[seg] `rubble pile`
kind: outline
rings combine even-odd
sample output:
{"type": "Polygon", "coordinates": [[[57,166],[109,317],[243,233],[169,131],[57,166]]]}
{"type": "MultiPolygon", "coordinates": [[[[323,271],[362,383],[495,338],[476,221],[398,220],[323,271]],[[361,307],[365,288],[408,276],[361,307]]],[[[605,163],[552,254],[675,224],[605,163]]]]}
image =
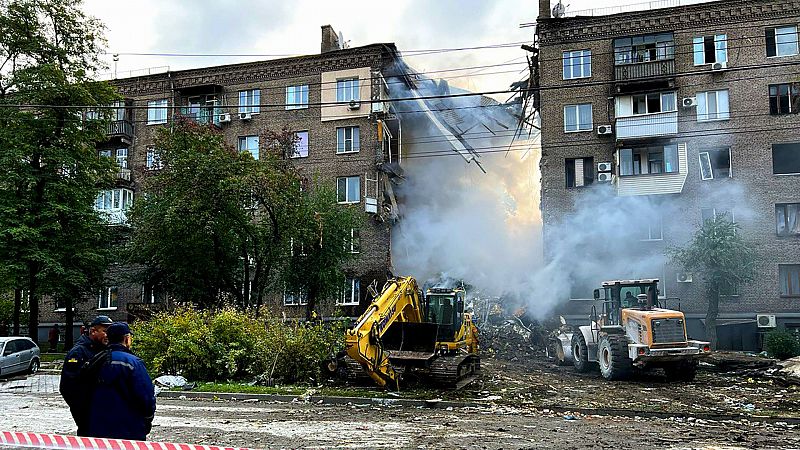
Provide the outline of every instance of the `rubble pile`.
{"type": "Polygon", "coordinates": [[[726,373],[726,375],[733,375],[745,377],[767,379],[784,386],[795,385],[800,385],[800,356],[783,361],[747,353],[717,351],[703,361],[714,367],[717,371],[726,373]]]}
{"type": "Polygon", "coordinates": [[[479,332],[481,351],[486,357],[495,357],[510,361],[527,361],[535,357],[542,357],[545,353],[546,331],[542,326],[535,322],[526,323],[518,317],[497,323],[484,323],[479,332]]]}

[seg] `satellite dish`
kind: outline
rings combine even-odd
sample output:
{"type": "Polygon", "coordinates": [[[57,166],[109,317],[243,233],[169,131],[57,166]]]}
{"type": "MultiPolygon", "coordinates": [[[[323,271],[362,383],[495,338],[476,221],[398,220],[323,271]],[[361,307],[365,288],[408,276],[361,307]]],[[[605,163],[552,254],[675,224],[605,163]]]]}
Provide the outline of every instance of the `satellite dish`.
{"type": "Polygon", "coordinates": [[[342,49],[344,49],[349,48],[349,44],[346,40],[345,42],[342,32],[340,31],[339,33],[338,31],[339,48],[342,49]]]}
{"type": "Polygon", "coordinates": [[[552,10],[552,16],[556,18],[563,18],[566,12],[566,7],[559,0],[559,3],[554,6],[552,10]]]}

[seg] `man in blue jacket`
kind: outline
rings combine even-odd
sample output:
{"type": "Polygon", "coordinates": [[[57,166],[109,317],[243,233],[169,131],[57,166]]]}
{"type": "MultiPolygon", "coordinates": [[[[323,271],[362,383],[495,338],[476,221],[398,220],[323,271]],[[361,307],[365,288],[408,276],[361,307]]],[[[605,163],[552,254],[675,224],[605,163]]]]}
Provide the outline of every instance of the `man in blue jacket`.
{"type": "Polygon", "coordinates": [[[81,335],[75,345],[66,355],[62,369],[59,389],[62,396],[68,405],[77,426],[77,436],[87,436],[87,425],[91,399],[91,392],[94,380],[85,374],[87,367],[92,358],[107,347],[108,341],[106,334],[107,327],[113,323],[109,316],[99,315],[91,323],[89,329],[89,335],[81,335]]]}
{"type": "Polygon", "coordinates": [[[131,352],[132,332],[126,322],[116,322],[107,328],[110,354],[98,372],[97,383],[92,396],[92,408],[89,414],[89,436],[95,437],[137,440],[145,440],[151,428],[156,406],[155,394],[152,381],[142,361],[131,352]]]}

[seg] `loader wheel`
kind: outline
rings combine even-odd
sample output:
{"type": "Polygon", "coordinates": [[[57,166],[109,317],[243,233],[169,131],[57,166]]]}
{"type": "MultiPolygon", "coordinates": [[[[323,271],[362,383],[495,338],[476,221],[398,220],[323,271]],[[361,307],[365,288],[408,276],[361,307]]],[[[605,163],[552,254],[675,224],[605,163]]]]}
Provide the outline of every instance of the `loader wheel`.
{"type": "Polygon", "coordinates": [[[588,360],[588,348],[586,342],[582,333],[579,331],[573,334],[571,341],[573,357],[573,364],[577,372],[587,372],[590,368],[590,364],[588,360]]]}
{"type": "Polygon", "coordinates": [[[632,363],[628,355],[627,340],[626,336],[607,335],[600,338],[598,349],[598,360],[602,376],[609,380],[619,380],[627,378],[630,374],[632,370],[632,363]]]}
{"type": "Polygon", "coordinates": [[[693,381],[696,375],[698,365],[696,361],[681,361],[669,366],[664,367],[665,374],[668,380],[668,381],[689,382],[693,381]]]}

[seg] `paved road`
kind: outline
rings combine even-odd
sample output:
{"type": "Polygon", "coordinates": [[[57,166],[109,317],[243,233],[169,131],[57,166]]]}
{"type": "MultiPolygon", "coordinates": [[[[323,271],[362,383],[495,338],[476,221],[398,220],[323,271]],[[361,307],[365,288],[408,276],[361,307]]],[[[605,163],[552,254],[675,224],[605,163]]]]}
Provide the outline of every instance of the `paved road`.
{"type": "MultiPolygon", "coordinates": [[[[564,415],[523,408],[494,407],[439,410],[385,406],[321,405],[298,403],[235,402],[174,400],[160,399],[151,440],[266,448],[449,448],[491,449],[540,448],[564,449],[587,448],[671,448],[675,449],[726,448],[800,448],[800,434],[795,426],[780,424],[773,425],[742,421],[730,422],[666,419],[644,419],[592,416],[579,416],[574,420],[566,420],[564,415]]],[[[74,429],[68,410],[54,389],[58,376],[39,375],[25,381],[0,382],[0,403],[4,412],[0,417],[0,430],[27,431],[54,433],[72,433],[74,429]]]]}

